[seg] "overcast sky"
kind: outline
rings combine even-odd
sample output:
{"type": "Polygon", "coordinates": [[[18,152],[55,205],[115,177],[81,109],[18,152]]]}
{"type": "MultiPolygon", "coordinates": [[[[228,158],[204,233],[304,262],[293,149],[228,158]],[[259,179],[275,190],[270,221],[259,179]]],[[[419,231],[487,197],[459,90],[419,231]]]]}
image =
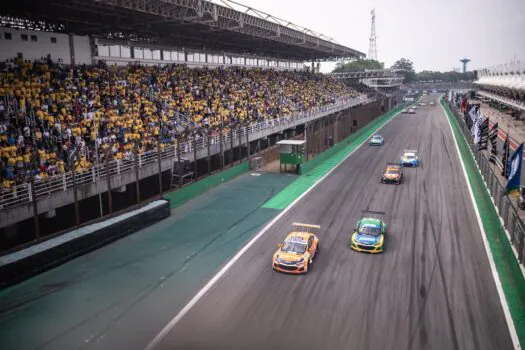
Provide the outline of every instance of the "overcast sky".
{"type": "MultiPolygon", "coordinates": [[[[376,11],[376,27],[378,58],[388,67],[401,57],[413,60],[416,71],[427,70],[448,71],[455,67],[460,67],[459,59],[466,57],[472,60],[468,69],[482,68],[502,63],[507,63],[515,58],[525,63],[525,0],[340,0],[235,0],[241,3],[334,38],[339,43],[368,54],[371,20],[370,12],[373,7],[376,11]]],[[[332,67],[323,66],[323,72],[332,67]]]]}

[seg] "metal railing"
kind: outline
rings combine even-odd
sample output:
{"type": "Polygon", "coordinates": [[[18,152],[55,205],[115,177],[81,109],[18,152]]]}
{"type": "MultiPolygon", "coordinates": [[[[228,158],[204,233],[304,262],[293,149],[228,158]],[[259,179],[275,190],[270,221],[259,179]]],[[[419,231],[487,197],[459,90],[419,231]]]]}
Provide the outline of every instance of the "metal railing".
{"type": "Polygon", "coordinates": [[[525,250],[524,240],[525,236],[525,225],[523,221],[519,216],[517,208],[510,198],[504,194],[504,187],[501,185],[495,172],[499,170],[497,166],[490,162],[486,152],[479,150],[462,116],[457,111],[456,106],[451,106],[453,113],[458,121],[466,140],[473,155],[486,186],[503,222],[505,228],[509,233],[511,243],[516,250],[518,256],[518,260],[521,265],[524,262],[525,250]]]}
{"type": "Polygon", "coordinates": [[[496,101],[498,102],[523,111],[525,111],[525,103],[517,100],[487,92],[483,91],[477,91],[477,94],[496,101]]]}
{"type": "MultiPolygon", "coordinates": [[[[245,146],[246,130],[249,135],[261,132],[292,127],[317,118],[318,114],[339,111],[364,103],[368,103],[374,100],[366,97],[360,97],[352,99],[339,101],[331,105],[313,108],[308,111],[302,112],[296,115],[283,117],[250,124],[224,134],[221,141],[227,148],[233,138],[235,148],[240,138],[245,146]]],[[[107,170],[103,160],[102,163],[77,172],[73,182],[73,175],[71,171],[42,180],[36,181],[34,187],[35,197],[39,198],[61,191],[66,191],[74,187],[74,181],[77,188],[83,185],[91,184],[106,178],[107,170]]],[[[8,190],[0,191],[0,210],[6,210],[32,202],[32,191],[30,182],[15,186],[8,190]]],[[[137,155],[137,161],[132,154],[131,159],[109,160],[108,164],[110,175],[120,174],[134,170],[136,161],[139,168],[158,162],[158,156],[157,151],[150,151],[137,155]]],[[[180,147],[181,158],[185,155],[192,155],[188,158],[193,158],[194,146],[197,150],[208,148],[208,136],[197,139],[181,142],[180,147]]],[[[165,145],[164,150],[161,151],[160,159],[174,159],[178,156],[176,144],[165,145]]],[[[209,144],[213,146],[220,143],[220,135],[209,136],[209,144]]]]}

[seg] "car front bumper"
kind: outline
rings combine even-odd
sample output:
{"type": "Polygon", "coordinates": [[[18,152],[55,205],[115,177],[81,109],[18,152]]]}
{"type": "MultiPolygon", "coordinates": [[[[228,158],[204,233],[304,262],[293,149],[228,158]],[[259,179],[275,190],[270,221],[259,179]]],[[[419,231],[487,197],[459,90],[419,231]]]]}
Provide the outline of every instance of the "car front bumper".
{"type": "Polygon", "coordinates": [[[272,268],[277,271],[285,273],[294,274],[303,274],[307,272],[307,269],[304,264],[302,265],[292,265],[276,263],[275,260],[272,264],[272,268]]]}
{"type": "Polygon", "coordinates": [[[351,249],[355,251],[368,253],[372,254],[376,254],[384,252],[383,251],[383,245],[377,246],[370,246],[359,244],[352,242],[351,247],[351,249]]]}
{"type": "Polygon", "coordinates": [[[400,162],[400,165],[406,167],[417,167],[418,164],[414,162],[400,162]]]}
{"type": "Polygon", "coordinates": [[[401,179],[399,178],[394,179],[390,178],[382,178],[381,181],[382,183],[387,184],[399,184],[401,181],[401,179]]]}

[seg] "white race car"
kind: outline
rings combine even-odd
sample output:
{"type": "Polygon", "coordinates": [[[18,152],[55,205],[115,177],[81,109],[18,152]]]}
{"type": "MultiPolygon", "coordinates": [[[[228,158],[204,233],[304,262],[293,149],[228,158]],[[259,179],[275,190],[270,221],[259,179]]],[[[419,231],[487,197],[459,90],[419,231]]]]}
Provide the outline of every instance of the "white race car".
{"type": "Polygon", "coordinates": [[[400,165],[403,166],[413,167],[417,167],[419,163],[418,160],[418,154],[417,150],[405,150],[400,158],[400,165]]]}

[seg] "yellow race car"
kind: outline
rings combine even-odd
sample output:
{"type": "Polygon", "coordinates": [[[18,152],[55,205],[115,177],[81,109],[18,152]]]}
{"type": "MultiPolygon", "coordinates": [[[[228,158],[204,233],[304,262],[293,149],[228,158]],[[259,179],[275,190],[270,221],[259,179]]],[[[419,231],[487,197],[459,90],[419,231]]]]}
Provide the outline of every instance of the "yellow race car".
{"type": "Polygon", "coordinates": [[[272,266],[274,270],[287,273],[296,274],[300,274],[307,273],[309,270],[314,258],[319,254],[319,240],[316,234],[310,231],[316,230],[320,230],[320,226],[307,224],[293,223],[294,231],[290,232],[282,244],[278,245],[278,250],[273,254],[272,266]]]}
{"type": "Polygon", "coordinates": [[[387,225],[381,217],[386,214],[383,212],[364,210],[363,212],[364,216],[358,221],[353,232],[350,237],[349,244],[351,249],[360,252],[373,253],[382,253],[384,250],[384,241],[387,230],[387,225]]]}

